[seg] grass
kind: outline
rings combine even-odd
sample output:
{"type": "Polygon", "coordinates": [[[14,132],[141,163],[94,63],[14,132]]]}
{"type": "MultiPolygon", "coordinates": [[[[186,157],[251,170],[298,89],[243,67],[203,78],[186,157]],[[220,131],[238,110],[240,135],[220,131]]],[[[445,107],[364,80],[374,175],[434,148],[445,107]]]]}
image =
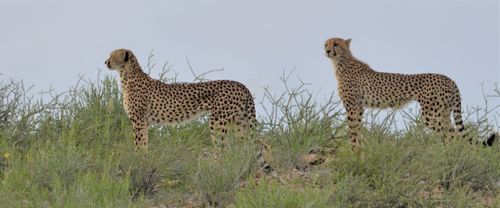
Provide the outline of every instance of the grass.
{"type": "MultiPolygon", "coordinates": [[[[38,100],[28,96],[30,89],[25,87],[22,82],[0,82],[0,202],[0,207],[216,207],[500,207],[500,146],[498,142],[490,149],[457,140],[445,146],[441,138],[424,128],[412,113],[403,130],[393,129],[394,121],[389,115],[379,122],[373,122],[368,118],[363,133],[364,143],[361,151],[353,152],[347,141],[343,110],[339,101],[333,96],[320,103],[303,85],[290,88],[288,78],[284,75],[286,90],[279,95],[268,91],[261,101],[263,110],[256,137],[247,140],[231,139],[227,149],[221,150],[211,144],[206,118],[180,126],[154,126],[149,129],[150,149],[147,155],[134,151],[131,126],[124,112],[117,80],[110,77],[100,77],[95,80],[84,79],[64,94],[45,93],[46,101],[38,100]],[[257,139],[269,145],[265,158],[275,171],[272,175],[259,175],[255,141],[257,139]],[[302,158],[310,152],[324,159],[323,164],[309,165],[302,158]]],[[[476,138],[490,129],[482,114],[476,121],[469,124],[476,138]]]]}

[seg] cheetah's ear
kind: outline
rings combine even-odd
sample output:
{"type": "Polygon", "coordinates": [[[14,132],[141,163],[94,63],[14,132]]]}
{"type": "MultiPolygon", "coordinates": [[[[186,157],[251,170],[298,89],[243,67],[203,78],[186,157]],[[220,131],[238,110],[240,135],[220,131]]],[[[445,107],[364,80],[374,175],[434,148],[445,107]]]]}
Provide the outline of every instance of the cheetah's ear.
{"type": "Polygon", "coordinates": [[[125,51],[124,58],[124,62],[128,62],[129,58],[129,56],[130,56],[128,51],[125,51]]]}
{"type": "Polygon", "coordinates": [[[350,48],[351,38],[349,38],[345,40],[345,42],[348,48],[350,48]]]}

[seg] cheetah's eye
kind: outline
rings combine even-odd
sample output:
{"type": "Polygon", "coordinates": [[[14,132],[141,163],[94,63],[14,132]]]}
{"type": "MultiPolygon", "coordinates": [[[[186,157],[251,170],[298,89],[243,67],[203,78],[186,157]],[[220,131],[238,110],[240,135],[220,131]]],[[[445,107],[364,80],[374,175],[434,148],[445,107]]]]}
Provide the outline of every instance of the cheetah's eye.
{"type": "Polygon", "coordinates": [[[336,43],[334,43],[334,47],[338,46],[338,44],[336,43]]]}
{"type": "Polygon", "coordinates": [[[323,45],[325,46],[325,48],[329,45],[327,44],[323,45]]]}

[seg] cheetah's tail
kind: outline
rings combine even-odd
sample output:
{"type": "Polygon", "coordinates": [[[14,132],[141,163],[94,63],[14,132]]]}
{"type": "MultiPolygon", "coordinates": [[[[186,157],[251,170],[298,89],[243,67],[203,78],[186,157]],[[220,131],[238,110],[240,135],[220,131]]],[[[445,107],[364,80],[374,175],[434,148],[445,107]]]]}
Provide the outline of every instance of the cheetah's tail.
{"type": "Polygon", "coordinates": [[[465,129],[462,118],[461,104],[461,100],[460,93],[457,88],[452,99],[452,110],[454,118],[455,125],[460,135],[464,136],[465,138],[464,131],[465,129]]]}
{"type": "MultiPolygon", "coordinates": [[[[266,159],[266,156],[268,152],[270,152],[271,147],[262,140],[257,138],[256,142],[258,146],[258,151],[257,158],[259,166],[259,171],[261,171],[266,174],[272,174],[272,172],[275,172],[274,168],[270,165],[266,159]]],[[[250,117],[250,124],[251,138],[256,138],[257,134],[257,121],[256,116],[255,103],[253,98],[254,97],[250,95],[245,101],[244,106],[245,104],[246,111],[248,111],[250,117]]]]}
{"type": "Polygon", "coordinates": [[[256,129],[257,122],[256,115],[255,105],[254,100],[252,96],[249,96],[245,101],[245,107],[249,114],[250,118],[250,129],[252,129],[252,131],[256,129]]]}
{"type": "Polygon", "coordinates": [[[487,139],[482,142],[483,145],[488,147],[493,146],[494,141],[499,137],[498,133],[492,133],[487,139]]]}
{"type": "MultiPolygon", "coordinates": [[[[453,115],[454,117],[455,125],[458,131],[459,135],[460,135],[464,138],[468,138],[469,142],[469,143],[473,144],[472,137],[469,136],[465,131],[464,133],[465,129],[462,118],[461,105],[461,100],[459,91],[457,89],[453,98],[452,99],[452,104],[453,102],[452,109],[453,115]]],[[[493,132],[490,136],[481,142],[480,141],[474,142],[477,144],[482,143],[484,147],[485,146],[492,146],[494,142],[499,136],[498,134],[494,133],[493,132]]]]}

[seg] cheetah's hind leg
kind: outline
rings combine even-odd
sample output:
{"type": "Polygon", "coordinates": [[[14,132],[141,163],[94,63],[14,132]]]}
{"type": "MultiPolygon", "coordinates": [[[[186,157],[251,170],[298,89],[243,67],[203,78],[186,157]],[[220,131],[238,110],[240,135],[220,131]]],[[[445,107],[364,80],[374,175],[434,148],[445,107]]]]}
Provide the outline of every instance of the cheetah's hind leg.
{"type": "Polygon", "coordinates": [[[458,135],[458,131],[453,127],[452,122],[450,115],[451,115],[451,111],[445,110],[447,111],[443,111],[443,114],[441,118],[440,122],[438,122],[438,127],[440,130],[441,134],[446,138],[445,140],[445,144],[449,144],[456,139],[458,135]]]}
{"type": "Polygon", "coordinates": [[[227,141],[225,141],[225,140],[227,136],[227,125],[228,123],[226,119],[212,116],[211,115],[209,123],[211,135],[211,141],[213,145],[217,147],[221,147],[223,150],[227,145],[227,141]]]}

